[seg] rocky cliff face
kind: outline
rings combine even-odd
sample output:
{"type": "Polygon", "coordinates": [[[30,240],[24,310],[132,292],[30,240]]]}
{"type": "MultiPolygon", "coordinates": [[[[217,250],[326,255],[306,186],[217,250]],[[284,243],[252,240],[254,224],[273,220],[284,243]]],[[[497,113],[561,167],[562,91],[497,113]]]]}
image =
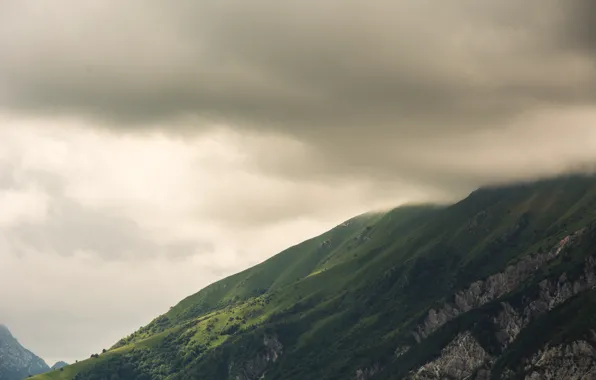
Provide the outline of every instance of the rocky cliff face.
{"type": "Polygon", "coordinates": [[[580,340],[567,345],[561,345],[554,347],[548,347],[535,354],[525,367],[525,379],[531,380],[566,379],[570,380],[591,379],[596,378],[596,350],[591,342],[580,340]]]}
{"type": "Polygon", "coordinates": [[[570,246],[580,238],[585,231],[581,230],[564,238],[548,252],[524,258],[516,264],[508,266],[505,271],[493,275],[484,280],[475,282],[465,289],[455,294],[451,302],[445,302],[444,306],[437,310],[431,309],[426,318],[412,334],[418,342],[427,337],[443,325],[461,314],[484,305],[512,291],[539,269],[558,256],[566,248],[570,246]]]}
{"type": "Polygon", "coordinates": [[[245,362],[235,365],[233,362],[230,366],[230,379],[237,380],[258,380],[263,378],[269,366],[277,361],[283,352],[283,345],[281,344],[276,336],[271,336],[265,335],[263,339],[263,353],[245,362]]]}
{"type": "MultiPolygon", "coordinates": [[[[566,271],[556,278],[544,279],[537,284],[537,291],[523,297],[523,301],[516,306],[499,299],[515,290],[534,273],[556,258],[567,248],[573,246],[581,237],[584,231],[580,231],[567,237],[557,244],[550,252],[522,260],[518,264],[510,266],[504,272],[494,275],[483,281],[479,281],[455,295],[452,302],[447,302],[439,310],[431,309],[424,320],[412,333],[419,344],[450,321],[467,312],[492,302],[499,302],[498,306],[491,310],[499,310],[489,318],[493,330],[490,335],[500,344],[499,351],[504,355],[528,325],[576,296],[592,290],[596,288],[596,258],[589,256],[585,258],[579,271],[575,271],[573,280],[566,271]]],[[[596,332],[590,330],[590,339],[550,347],[548,344],[532,356],[521,361],[522,365],[515,368],[506,368],[497,374],[493,374],[493,367],[500,358],[491,356],[469,331],[461,333],[444,347],[437,358],[411,372],[409,378],[421,380],[440,379],[457,379],[522,378],[534,380],[559,379],[589,379],[596,378],[596,332]]],[[[399,347],[397,351],[402,354],[403,350],[399,347]]]]}
{"type": "Polygon", "coordinates": [[[32,375],[39,374],[47,371],[50,369],[43,360],[24,348],[19,343],[5,326],[0,325],[0,380],[20,380],[32,375]]]}
{"type": "Polygon", "coordinates": [[[370,368],[358,369],[356,372],[355,380],[368,380],[374,378],[374,377],[381,369],[379,365],[377,364],[370,368]]]}
{"type": "Polygon", "coordinates": [[[412,376],[412,380],[467,379],[480,367],[481,367],[490,356],[476,340],[469,331],[457,336],[447,347],[443,349],[439,358],[423,366],[412,376]]]}

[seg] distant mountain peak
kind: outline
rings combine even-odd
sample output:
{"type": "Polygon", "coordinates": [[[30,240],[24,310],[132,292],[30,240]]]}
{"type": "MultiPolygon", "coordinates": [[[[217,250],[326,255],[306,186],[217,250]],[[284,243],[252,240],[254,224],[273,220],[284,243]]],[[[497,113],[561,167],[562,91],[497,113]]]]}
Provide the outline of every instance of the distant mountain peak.
{"type": "Polygon", "coordinates": [[[53,370],[55,370],[68,366],[69,364],[63,361],[58,361],[58,362],[54,364],[51,368],[53,370]]]}
{"type": "Polygon", "coordinates": [[[45,362],[41,359],[22,346],[12,334],[6,325],[0,324],[0,379],[5,380],[20,380],[29,376],[45,372],[50,369],[45,362]]]}
{"type": "Polygon", "coordinates": [[[1,323],[0,324],[0,335],[8,335],[12,336],[11,332],[10,331],[7,326],[1,323]]]}

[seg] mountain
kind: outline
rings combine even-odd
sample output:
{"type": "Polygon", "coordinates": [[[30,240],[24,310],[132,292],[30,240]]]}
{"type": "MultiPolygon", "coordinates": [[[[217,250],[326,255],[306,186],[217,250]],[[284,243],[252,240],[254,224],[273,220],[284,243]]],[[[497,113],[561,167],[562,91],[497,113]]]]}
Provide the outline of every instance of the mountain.
{"type": "Polygon", "coordinates": [[[276,380],[491,379],[569,379],[594,378],[596,371],[596,177],[569,176],[550,180],[477,190],[460,202],[447,206],[424,205],[401,207],[385,213],[369,213],[349,220],[320,236],[291,247],[259,265],[215,283],[184,300],[101,355],[36,378],[40,380],[143,379],[276,380]]]}
{"type": "Polygon", "coordinates": [[[60,361],[56,363],[50,368],[53,370],[58,370],[64,367],[68,366],[68,363],[67,363],[63,361],[60,361]]]}
{"type": "Polygon", "coordinates": [[[18,341],[14,338],[9,330],[6,326],[0,324],[0,380],[20,380],[32,375],[40,374],[50,369],[44,361],[20,345],[18,341]]]}

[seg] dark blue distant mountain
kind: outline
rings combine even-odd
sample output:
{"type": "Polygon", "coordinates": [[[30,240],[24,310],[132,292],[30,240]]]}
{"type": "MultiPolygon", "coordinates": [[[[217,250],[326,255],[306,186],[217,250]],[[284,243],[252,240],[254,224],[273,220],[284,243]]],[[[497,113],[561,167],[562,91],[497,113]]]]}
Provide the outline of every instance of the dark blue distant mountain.
{"type": "Polygon", "coordinates": [[[32,375],[43,373],[50,369],[44,361],[22,346],[12,335],[6,326],[0,324],[0,380],[20,380],[32,375]]]}

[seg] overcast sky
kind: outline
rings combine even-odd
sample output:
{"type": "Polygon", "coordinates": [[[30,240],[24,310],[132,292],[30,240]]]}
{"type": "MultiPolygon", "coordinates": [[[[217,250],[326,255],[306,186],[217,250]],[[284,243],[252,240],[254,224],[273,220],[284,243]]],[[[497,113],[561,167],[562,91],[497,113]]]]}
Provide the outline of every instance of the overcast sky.
{"type": "Polygon", "coordinates": [[[52,0],[0,1],[0,322],[7,324],[22,343],[49,362],[80,359],[109,346],[208,283],[259,262],[285,248],[361,212],[409,202],[454,200],[483,184],[552,175],[591,165],[596,161],[596,3],[592,0],[325,0],[280,1],[276,0],[127,0],[52,0]]]}

